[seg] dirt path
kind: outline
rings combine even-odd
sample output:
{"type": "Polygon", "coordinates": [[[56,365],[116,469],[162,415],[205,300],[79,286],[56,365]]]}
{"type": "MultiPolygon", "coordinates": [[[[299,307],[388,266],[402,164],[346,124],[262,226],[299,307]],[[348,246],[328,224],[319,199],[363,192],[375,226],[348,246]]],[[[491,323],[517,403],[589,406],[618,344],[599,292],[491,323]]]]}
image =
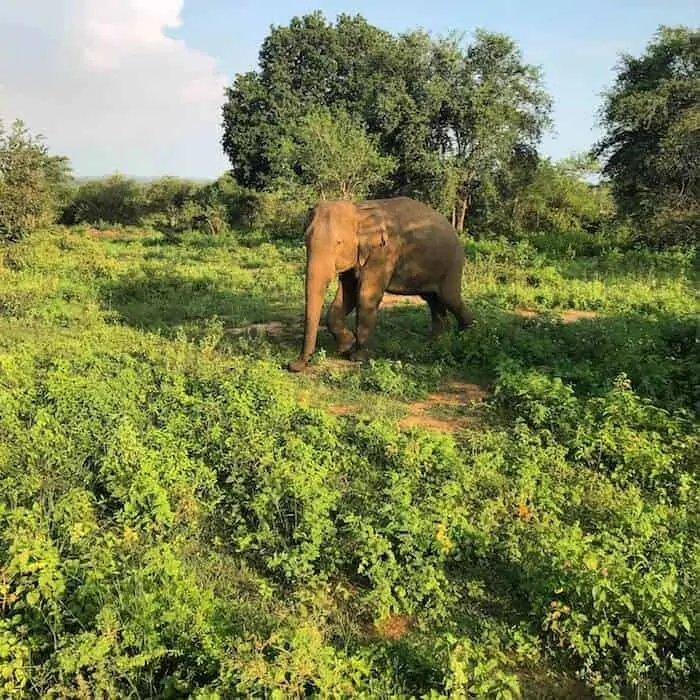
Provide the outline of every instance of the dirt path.
{"type": "MultiPolygon", "coordinates": [[[[398,420],[399,427],[406,429],[417,426],[444,433],[455,433],[469,426],[478,425],[481,418],[468,411],[484,402],[491,393],[486,388],[477,384],[465,382],[451,382],[440,390],[429,394],[425,399],[404,404],[407,414],[398,420]]],[[[337,416],[353,415],[362,412],[362,407],[356,404],[332,404],[325,407],[328,412],[337,416]]]]}
{"type": "Polygon", "coordinates": [[[237,336],[245,335],[250,333],[254,335],[265,334],[275,338],[289,332],[290,328],[289,325],[278,321],[254,323],[230,328],[228,332],[232,335],[237,336]]]}
{"type": "MultiPolygon", "coordinates": [[[[425,304],[424,300],[419,296],[411,295],[398,295],[386,293],[384,296],[380,305],[380,309],[386,308],[387,309],[402,305],[414,305],[425,304]]],[[[569,309],[552,313],[563,323],[571,323],[583,319],[593,319],[599,316],[598,312],[586,310],[569,309]]],[[[528,309],[518,309],[514,312],[520,316],[527,318],[533,318],[545,315],[544,313],[528,309]]]]}
{"type": "MultiPolygon", "coordinates": [[[[562,323],[570,323],[585,319],[591,319],[596,318],[600,315],[594,311],[568,309],[561,312],[555,312],[555,314],[562,323]]],[[[525,309],[517,309],[515,313],[520,316],[527,318],[535,318],[544,314],[536,311],[525,309]]]]}
{"type": "Polygon", "coordinates": [[[470,425],[475,425],[479,423],[479,418],[474,415],[465,415],[461,412],[485,401],[490,394],[486,388],[476,384],[464,382],[452,382],[440,391],[430,393],[426,399],[407,404],[408,414],[398,422],[401,428],[408,428],[414,426],[418,426],[441,432],[450,433],[456,432],[470,425]],[[434,415],[441,412],[447,415],[434,415]]]}
{"type": "MultiPolygon", "coordinates": [[[[245,335],[249,333],[256,334],[265,334],[274,338],[289,335],[300,336],[303,332],[303,316],[297,323],[274,321],[253,323],[228,329],[230,333],[235,336],[245,335]]],[[[389,309],[402,305],[419,305],[425,303],[420,296],[396,295],[388,293],[384,295],[379,309],[389,309]]],[[[583,319],[590,319],[597,318],[599,314],[594,311],[570,309],[554,313],[562,323],[571,323],[583,319]]],[[[534,318],[545,314],[533,310],[525,309],[517,309],[514,313],[525,318],[534,318]]],[[[111,232],[98,232],[102,234],[111,232]]]]}

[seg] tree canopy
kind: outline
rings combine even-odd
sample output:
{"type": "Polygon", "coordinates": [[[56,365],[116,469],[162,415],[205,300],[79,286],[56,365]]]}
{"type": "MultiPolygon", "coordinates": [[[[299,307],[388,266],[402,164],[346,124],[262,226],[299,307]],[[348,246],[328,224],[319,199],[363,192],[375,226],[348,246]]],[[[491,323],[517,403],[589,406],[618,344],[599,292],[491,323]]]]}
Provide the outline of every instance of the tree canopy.
{"type": "MultiPolygon", "coordinates": [[[[373,26],[360,16],[340,15],[335,24],[327,22],[319,12],[293,19],[287,27],[273,27],[260,50],[258,70],[237,76],[223,106],[223,146],[239,184],[259,190],[270,188],[290,174],[287,144],[302,141],[300,130],[308,129],[307,113],[320,109],[364,127],[379,156],[391,158],[396,167],[382,170],[388,176],[371,184],[373,193],[416,195],[451,213],[460,228],[476,190],[486,181],[495,177],[518,149],[535,148],[549,122],[550,100],[543,88],[539,69],[525,63],[515,41],[503,35],[478,30],[468,45],[457,35],[436,39],[418,30],[395,36],[373,26]]],[[[295,177],[303,176],[298,168],[291,170],[295,177]]],[[[312,173],[307,169],[303,177],[307,183],[312,173]]]]}
{"type": "Polygon", "coordinates": [[[624,55],[620,62],[615,83],[606,96],[602,111],[602,122],[606,133],[595,150],[605,158],[603,173],[611,179],[614,194],[621,211],[630,216],[659,244],[675,242],[697,242],[700,222],[700,32],[684,27],[661,27],[640,57],[624,55]]]}
{"type": "Polygon", "coordinates": [[[379,153],[376,137],[367,134],[362,123],[343,110],[334,112],[324,107],[313,107],[300,121],[297,132],[285,145],[289,173],[310,189],[315,196],[323,199],[336,198],[349,199],[365,197],[372,187],[382,182],[395,167],[395,160],[390,156],[384,156],[379,153]]]}

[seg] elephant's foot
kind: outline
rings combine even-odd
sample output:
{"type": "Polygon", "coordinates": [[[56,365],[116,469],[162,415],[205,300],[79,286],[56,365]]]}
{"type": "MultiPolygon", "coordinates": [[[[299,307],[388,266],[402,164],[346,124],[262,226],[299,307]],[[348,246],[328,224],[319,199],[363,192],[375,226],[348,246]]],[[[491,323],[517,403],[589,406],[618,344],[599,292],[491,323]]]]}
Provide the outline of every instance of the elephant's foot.
{"type": "Polygon", "coordinates": [[[447,323],[433,323],[431,327],[430,333],[430,337],[434,339],[439,337],[443,335],[447,332],[448,328],[447,323]]]}
{"type": "Polygon", "coordinates": [[[356,340],[354,334],[350,333],[349,334],[338,339],[338,353],[342,356],[349,355],[347,354],[351,353],[355,345],[356,340]]]}
{"type": "Polygon", "coordinates": [[[370,354],[368,348],[356,348],[351,351],[348,356],[349,359],[354,362],[361,362],[365,361],[369,358],[370,354]]]}
{"type": "Polygon", "coordinates": [[[287,367],[288,371],[296,373],[304,371],[308,367],[309,361],[303,358],[297,358],[296,360],[289,363],[287,367]]]}

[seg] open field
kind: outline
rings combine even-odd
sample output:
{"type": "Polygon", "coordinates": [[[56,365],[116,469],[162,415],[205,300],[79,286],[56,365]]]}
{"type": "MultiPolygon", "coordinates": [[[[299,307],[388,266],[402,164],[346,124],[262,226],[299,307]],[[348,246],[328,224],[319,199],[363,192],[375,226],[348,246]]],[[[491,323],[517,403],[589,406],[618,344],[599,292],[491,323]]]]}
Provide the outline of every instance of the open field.
{"type": "Polygon", "coordinates": [[[376,330],[374,360],[359,366],[338,359],[327,331],[319,333],[320,351],[308,374],[290,375],[281,368],[298,353],[303,327],[303,246],[229,234],[220,237],[188,236],[177,246],[148,231],[77,228],[39,232],[25,242],[0,248],[0,506],[6,565],[0,573],[0,694],[18,692],[57,697],[402,697],[460,697],[458,687],[488,697],[594,697],[689,697],[700,692],[700,500],[697,487],[700,447],[700,300],[695,252],[611,251],[593,241],[536,239],[532,243],[468,242],[463,296],[477,319],[472,329],[430,341],[428,308],[409,299],[386,298],[376,330]]]}

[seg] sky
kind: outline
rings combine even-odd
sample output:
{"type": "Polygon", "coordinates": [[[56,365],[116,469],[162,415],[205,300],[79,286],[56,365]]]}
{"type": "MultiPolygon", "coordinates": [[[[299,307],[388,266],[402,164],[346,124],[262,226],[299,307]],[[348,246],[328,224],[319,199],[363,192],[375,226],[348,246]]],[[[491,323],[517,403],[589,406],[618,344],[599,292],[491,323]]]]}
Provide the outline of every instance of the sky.
{"type": "Polygon", "coordinates": [[[541,66],[546,86],[554,101],[554,130],[543,139],[542,153],[556,159],[587,150],[598,137],[597,116],[602,91],[612,84],[615,65],[621,52],[640,54],[660,24],[700,26],[700,0],[492,0],[478,2],[469,0],[195,0],[0,0],[0,117],[5,123],[21,117],[32,132],[42,134],[52,152],[70,157],[76,176],[101,175],[118,171],[135,176],[174,175],[197,178],[216,177],[228,168],[220,146],[221,112],[225,89],[238,73],[256,68],[258,50],[272,25],[287,25],[291,18],[320,9],[330,21],[341,13],[360,14],[373,24],[394,33],[420,28],[439,36],[454,30],[470,35],[477,27],[508,34],[518,42],[526,62],[541,66]]]}

